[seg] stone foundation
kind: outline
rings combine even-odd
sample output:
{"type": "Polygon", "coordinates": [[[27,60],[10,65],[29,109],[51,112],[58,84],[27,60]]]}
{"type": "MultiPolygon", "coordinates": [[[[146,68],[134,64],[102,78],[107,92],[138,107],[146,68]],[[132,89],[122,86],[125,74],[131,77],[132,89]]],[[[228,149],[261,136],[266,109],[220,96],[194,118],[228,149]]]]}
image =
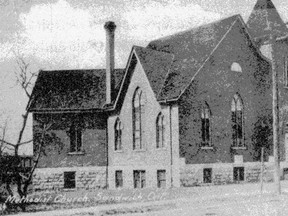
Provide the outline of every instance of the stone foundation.
{"type": "Polygon", "coordinates": [[[33,178],[33,186],[34,190],[60,190],[64,189],[64,172],[75,172],[75,182],[76,186],[75,189],[98,189],[102,188],[102,189],[107,187],[106,172],[106,167],[63,167],[61,168],[42,168],[36,169],[33,178]]]}
{"type": "MultiPolygon", "coordinates": [[[[246,182],[259,182],[261,178],[261,164],[258,162],[248,162],[241,164],[230,163],[212,164],[186,164],[180,168],[180,178],[181,186],[185,187],[208,185],[228,184],[246,182]],[[234,175],[233,171],[234,167],[244,167],[244,176],[243,181],[237,181],[234,179],[234,175]],[[204,183],[203,169],[208,168],[212,169],[211,183],[204,183]]],[[[273,181],[274,164],[270,162],[264,162],[263,181],[268,182],[273,181]]],[[[283,173],[283,170],[287,169],[288,165],[286,162],[281,162],[281,177],[284,178],[285,173],[283,173]]],[[[288,178],[288,170],[285,177],[288,178]]]]}

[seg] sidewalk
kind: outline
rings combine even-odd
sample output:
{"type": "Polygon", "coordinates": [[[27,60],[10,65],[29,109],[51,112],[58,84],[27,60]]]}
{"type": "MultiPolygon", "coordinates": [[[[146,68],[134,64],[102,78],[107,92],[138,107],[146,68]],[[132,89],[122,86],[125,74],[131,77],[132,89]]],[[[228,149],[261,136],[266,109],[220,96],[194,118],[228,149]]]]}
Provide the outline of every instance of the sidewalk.
{"type": "MultiPolygon", "coordinates": [[[[187,203],[185,204],[189,205],[193,204],[197,205],[197,203],[201,205],[210,201],[213,202],[216,200],[242,200],[246,197],[261,195],[259,182],[254,184],[238,184],[228,185],[214,186],[202,187],[180,188],[175,188],[167,190],[169,195],[164,199],[159,201],[155,201],[137,202],[131,203],[113,204],[101,205],[90,207],[72,209],[60,210],[56,210],[44,212],[26,213],[22,213],[18,215],[29,216],[27,215],[35,216],[39,215],[44,216],[60,216],[83,215],[100,215],[100,211],[101,212],[111,211],[119,209],[139,208],[153,206],[163,206],[163,208],[171,206],[179,207],[179,204],[187,203]]],[[[263,192],[263,197],[274,193],[275,189],[274,183],[264,183],[263,192]]],[[[281,196],[288,196],[288,181],[282,181],[281,183],[283,195],[281,196]]]]}

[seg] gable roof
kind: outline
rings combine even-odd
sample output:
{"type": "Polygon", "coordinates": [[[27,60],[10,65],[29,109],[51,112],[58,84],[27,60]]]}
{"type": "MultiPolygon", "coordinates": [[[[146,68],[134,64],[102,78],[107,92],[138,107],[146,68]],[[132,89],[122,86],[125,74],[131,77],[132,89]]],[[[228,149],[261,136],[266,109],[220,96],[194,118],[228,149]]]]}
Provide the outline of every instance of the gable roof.
{"type": "MultiPolygon", "coordinates": [[[[94,70],[67,70],[45,71],[40,71],[32,93],[32,99],[29,104],[28,110],[32,112],[37,111],[62,111],[85,110],[102,110],[106,99],[105,69],[96,69],[94,70]]],[[[114,71],[115,81],[115,96],[119,90],[123,75],[124,69],[117,69],[114,71]]]]}
{"type": "Polygon", "coordinates": [[[288,30],[286,26],[274,5],[272,1],[270,0],[258,0],[247,22],[247,26],[251,35],[254,39],[257,38],[268,38],[271,33],[275,34],[280,37],[285,35],[288,34],[288,30]]]}
{"type": "Polygon", "coordinates": [[[157,51],[152,49],[140,47],[138,46],[134,46],[135,53],[139,60],[147,77],[151,87],[154,93],[156,98],[160,93],[161,89],[164,84],[165,79],[168,71],[171,66],[172,62],[174,58],[174,55],[172,54],[157,51]]]}
{"type": "MultiPolygon", "coordinates": [[[[151,41],[146,48],[135,46],[132,48],[126,69],[117,69],[114,71],[115,81],[115,88],[112,92],[112,104],[105,106],[106,89],[105,78],[105,69],[85,70],[40,71],[38,78],[32,93],[32,99],[28,108],[31,111],[54,111],[97,110],[101,111],[106,110],[113,110],[119,105],[118,100],[123,101],[129,85],[136,63],[140,63],[147,77],[153,91],[158,101],[171,101],[178,100],[183,93],[206,62],[238,20],[246,31],[248,31],[240,15],[236,15],[218,21],[201,26],[166,37],[151,41]]],[[[272,7],[272,5],[266,5],[266,7],[272,7]]]]}
{"type": "Polygon", "coordinates": [[[178,98],[191,81],[193,77],[202,66],[207,58],[208,58],[234,24],[241,15],[237,15],[227,18],[192,29],[150,42],[147,47],[161,52],[165,52],[173,54],[175,58],[167,76],[165,82],[159,95],[157,100],[172,100],[178,98]]]}
{"type": "Polygon", "coordinates": [[[120,106],[124,100],[125,95],[127,91],[133,74],[137,63],[141,65],[144,72],[145,73],[152,90],[157,100],[157,95],[159,95],[162,87],[164,84],[165,79],[173,61],[174,55],[169,53],[161,52],[148,48],[137,46],[133,46],[130,53],[126,68],[126,71],[121,82],[121,86],[118,91],[118,95],[114,102],[114,107],[108,107],[108,109],[113,109],[120,106]]]}

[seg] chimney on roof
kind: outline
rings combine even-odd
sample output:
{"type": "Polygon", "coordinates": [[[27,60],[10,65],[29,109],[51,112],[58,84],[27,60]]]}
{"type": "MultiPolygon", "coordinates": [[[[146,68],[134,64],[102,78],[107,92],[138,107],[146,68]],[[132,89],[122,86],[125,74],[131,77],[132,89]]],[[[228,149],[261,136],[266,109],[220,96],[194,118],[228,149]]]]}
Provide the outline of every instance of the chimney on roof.
{"type": "Polygon", "coordinates": [[[114,72],[114,34],[116,27],[115,23],[111,21],[109,21],[105,23],[104,28],[106,32],[106,104],[110,104],[112,102],[111,99],[112,91],[114,87],[114,76],[113,78],[114,72]]]}

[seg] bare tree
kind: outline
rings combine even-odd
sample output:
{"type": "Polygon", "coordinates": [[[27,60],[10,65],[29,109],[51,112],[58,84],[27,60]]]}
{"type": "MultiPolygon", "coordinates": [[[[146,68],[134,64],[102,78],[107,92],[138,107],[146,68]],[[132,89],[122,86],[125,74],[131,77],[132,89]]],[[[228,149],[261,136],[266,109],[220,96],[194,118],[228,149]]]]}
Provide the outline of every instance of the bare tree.
{"type": "MultiPolygon", "coordinates": [[[[26,197],[28,193],[28,189],[29,185],[31,185],[34,172],[37,167],[39,160],[41,156],[44,151],[46,145],[49,145],[55,136],[49,131],[52,125],[49,121],[39,123],[42,124],[37,131],[34,131],[34,139],[28,140],[23,141],[24,132],[26,128],[29,115],[29,111],[26,109],[22,116],[22,124],[18,134],[17,141],[14,143],[6,141],[7,126],[7,122],[2,128],[2,132],[0,140],[1,153],[3,153],[4,148],[8,148],[13,150],[13,154],[8,155],[0,154],[1,171],[0,172],[1,182],[6,185],[6,189],[9,195],[14,196],[12,188],[11,190],[12,185],[16,185],[18,194],[21,198],[26,197]],[[34,141],[34,149],[32,166],[28,168],[23,167],[23,163],[22,158],[19,152],[20,145],[21,146],[32,142],[34,141]],[[35,146],[36,142],[37,146],[35,146]]],[[[31,97],[32,88],[38,73],[30,71],[30,65],[25,60],[22,56],[17,55],[16,60],[17,65],[17,69],[15,72],[17,82],[21,87],[26,94],[28,103],[32,98],[31,97]]],[[[20,207],[25,211],[25,202],[20,207]]]]}

